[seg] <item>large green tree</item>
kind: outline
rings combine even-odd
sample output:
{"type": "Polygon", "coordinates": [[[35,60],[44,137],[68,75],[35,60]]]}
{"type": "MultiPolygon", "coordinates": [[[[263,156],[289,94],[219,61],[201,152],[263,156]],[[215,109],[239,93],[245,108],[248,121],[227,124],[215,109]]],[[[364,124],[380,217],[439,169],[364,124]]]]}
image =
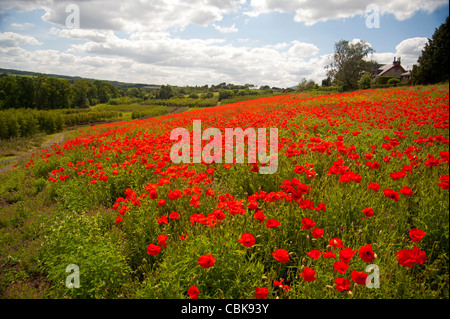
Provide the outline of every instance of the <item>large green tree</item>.
{"type": "Polygon", "coordinates": [[[335,85],[342,86],[344,90],[358,89],[358,81],[364,73],[372,71],[375,64],[375,62],[366,60],[369,55],[375,51],[367,42],[363,41],[352,43],[346,40],[341,40],[335,44],[335,51],[332,57],[332,62],[326,66],[327,74],[335,85]]]}
{"type": "Polygon", "coordinates": [[[432,84],[442,82],[449,81],[449,75],[448,71],[449,67],[449,34],[448,25],[449,17],[447,17],[445,23],[441,24],[435,31],[431,39],[429,39],[417,61],[419,65],[414,65],[412,72],[412,78],[415,84],[432,84]]]}
{"type": "Polygon", "coordinates": [[[4,109],[13,108],[17,107],[18,101],[19,90],[19,86],[15,78],[11,76],[7,76],[0,79],[0,109],[4,109]]]}

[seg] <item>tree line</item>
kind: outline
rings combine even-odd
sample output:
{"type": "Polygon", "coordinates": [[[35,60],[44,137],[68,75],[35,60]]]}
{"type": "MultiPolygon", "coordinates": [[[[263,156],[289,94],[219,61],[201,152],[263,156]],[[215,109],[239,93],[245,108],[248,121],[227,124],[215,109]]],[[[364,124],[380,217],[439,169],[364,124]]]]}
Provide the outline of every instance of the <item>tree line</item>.
{"type": "Polygon", "coordinates": [[[25,108],[42,110],[46,110],[70,108],[84,108],[101,103],[105,103],[111,98],[115,98],[125,95],[124,91],[110,83],[104,82],[97,80],[92,81],[84,79],[78,80],[70,80],[51,77],[42,74],[34,77],[26,76],[19,76],[19,77],[3,74],[0,77],[0,109],[11,109],[25,108]]]}
{"type": "Polygon", "coordinates": [[[123,113],[116,111],[94,111],[79,109],[40,110],[34,109],[16,109],[13,108],[5,110],[0,110],[0,139],[16,138],[21,137],[29,137],[41,132],[47,134],[51,134],[62,131],[66,126],[80,125],[94,123],[101,121],[120,118],[123,113]]]}

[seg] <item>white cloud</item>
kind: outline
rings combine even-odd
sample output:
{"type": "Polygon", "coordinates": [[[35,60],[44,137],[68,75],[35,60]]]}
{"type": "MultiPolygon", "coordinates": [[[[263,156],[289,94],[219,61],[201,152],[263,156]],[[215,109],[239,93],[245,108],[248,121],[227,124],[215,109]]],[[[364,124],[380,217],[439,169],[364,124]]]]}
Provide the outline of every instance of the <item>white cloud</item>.
{"type": "Polygon", "coordinates": [[[107,30],[93,30],[79,29],[73,28],[75,29],[65,29],[59,30],[59,36],[66,38],[81,39],[101,43],[107,42],[107,38],[114,38],[115,36],[113,31],[107,30]]]}
{"type": "Polygon", "coordinates": [[[293,56],[306,57],[312,56],[316,55],[319,51],[319,48],[313,44],[300,42],[296,40],[293,40],[295,41],[291,41],[292,45],[289,49],[288,53],[293,56]]]}
{"type": "Polygon", "coordinates": [[[11,27],[21,29],[33,27],[34,25],[35,24],[31,23],[25,22],[27,23],[21,23],[23,24],[17,23],[13,23],[12,22],[11,27]]]}
{"type": "Polygon", "coordinates": [[[235,24],[229,27],[224,27],[214,24],[211,25],[217,30],[222,33],[229,33],[238,32],[238,30],[235,26],[235,24]]]}
{"type": "Polygon", "coordinates": [[[66,19],[70,13],[65,11],[69,4],[75,4],[79,7],[80,27],[84,29],[108,30],[129,32],[138,31],[166,31],[170,29],[183,29],[190,24],[205,26],[221,20],[225,14],[235,11],[238,7],[246,2],[245,0],[191,0],[187,1],[179,0],[143,0],[137,1],[115,0],[80,1],[66,0],[21,0],[17,1],[9,0],[2,0],[1,12],[12,10],[26,11],[39,8],[45,10],[43,20],[65,27],[66,19]]]}
{"type": "Polygon", "coordinates": [[[428,39],[423,37],[416,37],[412,38],[409,38],[402,41],[395,47],[395,52],[373,53],[374,58],[378,63],[385,64],[389,64],[393,62],[394,57],[401,58],[401,63],[404,68],[411,70],[414,64],[417,64],[417,60],[421,54],[424,46],[428,41],[428,39]]]}
{"type": "Polygon", "coordinates": [[[194,83],[199,85],[204,84],[205,78],[215,78],[216,83],[228,81],[247,83],[251,80],[256,83],[263,81],[267,84],[271,83],[275,86],[285,86],[287,82],[298,82],[295,78],[298,74],[306,76],[317,68],[315,64],[318,58],[311,63],[310,59],[318,55],[319,49],[313,44],[296,41],[261,47],[237,46],[229,44],[224,45],[224,39],[189,39],[171,38],[164,34],[159,38],[146,33],[141,36],[139,32],[134,32],[132,39],[122,39],[115,37],[106,37],[107,42],[92,41],[72,46],[71,53],[86,54],[122,58],[131,60],[135,64],[150,64],[160,69],[172,68],[177,70],[173,76],[172,82],[182,85],[190,83],[180,83],[183,79],[179,74],[205,74],[197,79],[193,78],[194,83]]]}
{"type": "Polygon", "coordinates": [[[12,32],[2,32],[4,33],[0,33],[0,47],[17,47],[23,45],[41,45],[43,44],[33,37],[32,36],[24,35],[12,32]]]}
{"type": "Polygon", "coordinates": [[[271,12],[295,13],[294,20],[297,22],[301,22],[308,26],[321,22],[353,17],[357,15],[364,15],[368,5],[376,5],[380,8],[381,14],[393,14],[397,20],[404,20],[413,16],[417,11],[422,10],[428,12],[432,12],[441,7],[449,3],[447,0],[398,0],[394,1],[390,0],[349,0],[345,1],[325,0],[319,2],[316,0],[251,0],[250,3],[251,10],[246,12],[245,14],[252,17],[271,12]]]}
{"type": "Polygon", "coordinates": [[[0,58],[4,67],[28,70],[40,72],[83,76],[85,77],[133,82],[180,85],[194,85],[215,84],[223,82],[232,83],[249,83],[282,87],[292,86],[299,82],[302,77],[314,77],[317,82],[325,76],[322,64],[324,59],[317,56],[318,49],[315,45],[296,41],[260,47],[251,47],[244,43],[234,45],[225,43],[223,39],[188,39],[172,38],[164,33],[135,32],[128,38],[122,39],[113,34],[70,30],[61,30],[60,36],[84,39],[86,43],[74,44],[65,52],[54,50],[43,50],[29,51],[18,48],[0,50],[0,58]]]}

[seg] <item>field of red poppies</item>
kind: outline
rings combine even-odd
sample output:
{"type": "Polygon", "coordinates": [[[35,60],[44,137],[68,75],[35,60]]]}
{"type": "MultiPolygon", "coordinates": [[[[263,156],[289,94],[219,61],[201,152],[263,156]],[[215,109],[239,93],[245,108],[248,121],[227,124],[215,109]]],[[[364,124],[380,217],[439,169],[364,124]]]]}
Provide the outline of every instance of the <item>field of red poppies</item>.
{"type": "MultiPolygon", "coordinates": [[[[39,234],[29,272],[40,275],[44,286],[41,290],[43,298],[318,298],[448,298],[449,280],[449,90],[431,86],[360,91],[327,96],[287,95],[248,101],[144,120],[90,127],[69,141],[35,153],[22,170],[24,179],[33,179],[32,187],[38,187],[43,202],[39,209],[29,203],[23,219],[30,229],[36,229],[40,219],[39,234]],[[201,120],[202,128],[216,128],[223,132],[227,128],[278,128],[278,168],[274,174],[259,174],[261,163],[173,163],[170,158],[171,147],[176,143],[169,138],[174,128],[192,129],[193,120],[201,120]],[[79,288],[68,288],[66,266],[76,264],[80,269],[79,288]]],[[[18,288],[8,283],[4,285],[9,293],[18,288]]],[[[2,216],[4,230],[11,226],[2,216]]],[[[17,217],[19,207],[9,213],[17,217]]]]}

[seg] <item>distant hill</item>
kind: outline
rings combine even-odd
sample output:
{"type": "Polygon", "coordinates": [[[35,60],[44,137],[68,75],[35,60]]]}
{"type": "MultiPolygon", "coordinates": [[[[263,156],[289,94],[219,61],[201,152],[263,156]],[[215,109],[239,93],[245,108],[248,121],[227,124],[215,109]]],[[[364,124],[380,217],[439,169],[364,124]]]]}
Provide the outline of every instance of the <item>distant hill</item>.
{"type": "Polygon", "coordinates": [[[17,70],[0,68],[0,74],[6,73],[5,74],[21,76],[38,76],[42,74],[46,75],[47,77],[51,77],[63,79],[66,79],[70,81],[81,80],[86,80],[93,81],[97,80],[103,82],[107,82],[121,88],[126,89],[134,87],[138,88],[155,89],[159,89],[160,85],[153,84],[131,83],[121,82],[117,81],[101,80],[89,78],[85,78],[77,76],[72,76],[52,74],[43,73],[17,70]]]}

